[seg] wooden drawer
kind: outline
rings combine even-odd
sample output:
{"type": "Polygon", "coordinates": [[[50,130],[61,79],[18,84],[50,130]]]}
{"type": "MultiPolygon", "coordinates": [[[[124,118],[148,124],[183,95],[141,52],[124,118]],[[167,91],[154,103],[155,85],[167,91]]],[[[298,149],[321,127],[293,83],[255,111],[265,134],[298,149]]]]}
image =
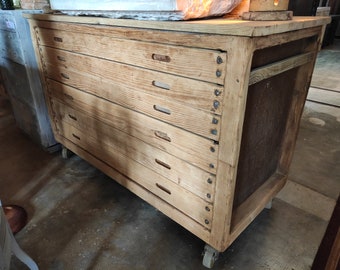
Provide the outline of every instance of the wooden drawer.
{"type": "Polygon", "coordinates": [[[78,32],[74,32],[51,29],[36,28],[35,31],[39,45],[62,49],[83,54],[94,56],[132,65],[135,65],[154,70],[161,70],[164,72],[215,83],[223,85],[226,71],[226,52],[222,52],[213,50],[191,48],[153,43],[124,39],[120,39],[99,35],[92,35],[81,33],[81,25],[78,32]]]}
{"type": "Polygon", "coordinates": [[[117,150],[117,147],[108,140],[103,140],[102,133],[97,133],[94,131],[84,130],[80,130],[65,122],[59,122],[60,132],[63,136],[75,144],[96,156],[98,159],[103,160],[108,164],[157,196],[183,212],[202,225],[209,229],[211,225],[212,211],[213,213],[212,204],[204,200],[183,188],[182,187],[132,159],[117,150]]]}
{"type": "Polygon", "coordinates": [[[93,117],[113,127],[140,139],[145,142],[172,155],[176,156],[210,173],[215,174],[217,165],[217,157],[219,146],[216,142],[191,133],[158,120],[123,107],[108,101],[87,93],[57,82],[52,80],[47,80],[50,95],[61,101],[71,107],[81,111],[85,111],[93,117]]]}
{"type": "Polygon", "coordinates": [[[129,94],[131,90],[147,93],[187,105],[188,106],[211,112],[220,115],[222,106],[223,94],[223,87],[217,84],[209,83],[146,69],[93,57],[72,53],[67,51],[41,46],[41,56],[47,76],[58,81],[63,82],[72,86],[89,92],[94,91],[98,95],[104,94],[97,88],[100,84],[104,91],[116,91],[125,95],[129,94]],[[94,76],[97,81],[94,81],[94,76]]]}
{"type": "MultiPolygon", "coordinates": [[[[175,102],[141,92],[130,90],[125,96],[119,89],[115,89],[110,83],[100,82],[94,77],[90,85],[97,88],[89,87],[88,92],[97,96],[99,91],[101,97],[107,99],[130,109],[138,111],[163,121],[197,134],[211,139],[217,141],[219,140],[220,120],[220,116],[180,104],[175,102]]],[[[57,91],[68,91],[64,89],[71,87],[60,83],[50,81],[50,92],[57,91]]],[[[84,81],[79,80],[79,83],[83,83],[85,88],[89,84],[89,80],[84,78],[84,81]]]]}
{"type": "Polygon", "coordinates": [[[157,173],[190,191],[208,202],[212,202],[214,198],[213,194],[215,185],[215,176],[174,156],[169,154],[146,143],[137,138],[125,133],[102,122],[95,119],[89,115],[71,108],[56,100],[53,100],[53,111],[55,115],[55,120],[57,124],[57,129],[63,134],[65,124],[73,126],[79,130],[86,131],[86,134],[98,139],[102,143],[109,145],[114,152],[117,151],[149,168],[157,173]]]}

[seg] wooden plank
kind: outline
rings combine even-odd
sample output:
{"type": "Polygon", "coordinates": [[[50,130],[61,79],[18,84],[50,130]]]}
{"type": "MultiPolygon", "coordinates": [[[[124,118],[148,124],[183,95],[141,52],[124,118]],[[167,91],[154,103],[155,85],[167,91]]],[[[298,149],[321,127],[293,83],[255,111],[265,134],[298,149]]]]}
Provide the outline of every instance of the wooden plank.
{"type": "Polygon", "coordinates": [[[217,51],[182,47],[137,41],[126,39],[119,39],[98,35],[90,35],[79,32],[72,32],[39,28],[37,30],[39,39],[39,44],[56,48],[58,48],[120,62],[138,66],[154,70],[161,70],[169,73],[214,83],[224,84],[225,71],[226,53],[217,51]],[[221,63],[218,62],[217,58],[221,59],[221,63]]]}
{"type": "Polygon", "coordinates": [[[112,19],[96,17],[83,17],[45,14],[46,15],[38,15],[24,14],[25,18],[40,20],[47,20],[59,22],[65,22],[84,23],[98,25],[105,25],[147,29],[151,29],[197,33],[214,34],[237,36],[247,36],[249,37],[264,36],[280,33],[293,31],[307,28],[325,25],[331,22],[330,17],[294,17],[292,21],[268,22],[260,22],[237,20],[230,20],[222,18],[206,20],[180,21],[175,22],[165,21],[143,21],[123,19],[112,19]]]}
{"type": "Polygon", "coordinates": [[[235,210],[232,217],[231,232],[229,240],[231,244],[256,217],[264,208],[269,201],[281,190],[287,180],[287,176],[276,173],[271,177],[255,192],[242,204],[235,210]]]}
{"type": "Polygon", "coordinates": [[[273,35],[271,35],[270,39],[258,37],[253,39],[255,40],[254,41],[256,49],[262,49],[275,46],[294,41],[299,39],[303,39],[309,37],[316,36],[320,35],[322,28],[321,26],[317,27],[314,27],[306,29],[300,30],[295,31],[287,33],[281,33],[273,35]]]}
{"type": "Polygon", "coordinates": [[[78,155],[109,176],[117,182],[144,200],[153,206],[173,220],[204,241],[206,241],[210,235],[210,231],[206,228],[188,216],[181,212],[176,208],[169,204],[165,201],[156,196],[148,190],[116,170],[105,162],[97,158],[91,154],[87,151],[79,147],[63,137],[57,134],[56,135],[56,139],[70,150],[78,155]]]}
{"type": "MultiPolygon", "coordinates": [[[[41,52],[47,73],[50,78],[60,81],[81,89],[91,92],[91,89],[96,89],[96,95],[109,97],[103,93],[99,93],[100,88],[105,88],[105,90],[110,92],[115,91],[115,94],[125,95],[129,95],[132,90],[146,93],[158,96],[164,99],[179,102],[183,105],[208,111],[220,115],[222,106],[214,107],[214,101],[221,103],[224,94],[222,86],[163,73],[105,60],[86,56],[46,47],[41,46],[41,52]],[[65,78],[62,74],[68,74],[69,79],[65,78]],[[101,79],[99,84],[97,79],[101,79]]],[[[114,97],[114,103],[120,98],[114,97]]]]}
{"type": "Polygon", "coordinates": [[[288,172],[291,161],[292,161],[293,153],[292,149],[294,149],[298,133],[298,130],[303,110],[311,80],[312,75],[316,59],[316,52],[318,49],[318,43],[312,42],[304,49],[307,51],[315,50],[314,58],[312,61],[301,66],[296,70],[295,78],[291,78],[295,83],[293,96],[287,119],[287,123],[285,129],[284,139],[282,143],[281,157],[279,163],[279,172],[285,174],[288,172]]]}
{"type": "Polygon", "coordinates": [[[273,63],[270,64],[262,67],[257,68],[251,71],[249,81],[249,85],[252,85],[261,81],[279,74],[307,63],[312,62],[315,57],[315,52],[309,52],[300,55],[288,58],[284,60],[273,63]]]}
{"type": "MultiPolygon", "coordinates": [[[[163,122],[125,108],[105,100],[56,82],[48,80],[51,96],[60,100],[71,107],[89,114],[93,117],[126,133],[127,133],[171,154],[180,157],[210,173],[216,173],[217,161],[217,155],[218,151],[214,152],[210,151],[211,147],[216,147],[214,141],[206,139],[200,136],[193,136],[193,134],[163,122]]],[[[50,114],[53,115],[53,110],[50,114]]]]}
{"type": "Polygon", "coordinates": [[[147,167],[193,193],[208,202],[212,202],[214,198],[215,176],[196,167],[180,159],[150,145],[136,138],[97,120],[84,113],[72,109],[53,99],[53,109],[55,113],[56,120],[59,130],[65,130],[70,124],[83,133],[96,139],[102,143],[109,145],[112,151],[117,151],[147,167]],[[209,185],[208,179],[214,183],[209,185]],[[97,131],[100,130],[100,135],[97,131]]]}
{"type": "Polygon", "coordinates": [[[251,0],[250,2],[249,11],[266,11],[270,12],[277,11],[284,11],[288,9],[288,6],[289,0],[274,1],[262,0],[251,0]]]}
{"type": "Polygon", "coordinates": [[[293,16],[293,12],[291,11],[253,11],[249,12],[245,12],[241,15],[243,20],[257,21],[281,21],[292,20],[293,16]]]}
{"type": "Polygon", "coordinates": [[[115,169],[133,180],[163,200],[164,200],[195,220],[202,225],[209,229],[211,223],[207,223],[206,220],[211,221],[213,209],[211,204],[207,202],[176,184],[139,163],[131,159],[104,142],[93,137],[89,134],[84,134],[84,132],[64,123],[64,127],[60,134],[80,147],[88,151],[98,158],[104,161],[115,169]],[[205,210],[210,208],[210,211],[205,210]]]}

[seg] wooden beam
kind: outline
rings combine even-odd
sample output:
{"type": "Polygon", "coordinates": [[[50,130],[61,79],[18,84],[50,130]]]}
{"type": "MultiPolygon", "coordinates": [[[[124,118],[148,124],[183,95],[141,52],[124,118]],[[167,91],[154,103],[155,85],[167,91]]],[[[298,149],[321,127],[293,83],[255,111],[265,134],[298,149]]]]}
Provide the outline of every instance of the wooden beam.
{"type": "Polygon", "coordinates": [[[261,81],[282,73],[289,70],[303,65],[310,62],[314,59],[315,52],[311,52],[303,54],[297,56],[291,57],[284,60],[269,64],[259,68],[257,68],[252,71],[251,72],[249,81],[249,85],[252,85],[261,81]]]}

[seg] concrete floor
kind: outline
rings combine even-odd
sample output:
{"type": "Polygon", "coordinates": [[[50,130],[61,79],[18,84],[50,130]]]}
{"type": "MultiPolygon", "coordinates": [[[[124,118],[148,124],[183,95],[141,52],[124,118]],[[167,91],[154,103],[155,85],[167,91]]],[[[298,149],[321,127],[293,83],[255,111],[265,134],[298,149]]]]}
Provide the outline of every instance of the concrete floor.
{"type": "MultiPolygon", "coordinates": [[[[7,100],[0,98],[0,197],[4,204],[14,203],[25,207],[29,215],[29,224],[15,236],[21,246],[38,264],[41,269],[66,270],[75,269],[203,269],[201,253],[205,244],[202,241],[75,155],[67,160],[63,160],[59,153],[49,154],[33,143],[17,128],[7,100]]],[[[318,201],[324,200],[327,209],[338,196],[340,188],[339,178],[339,126],[340,120],[339,107],[307,101],[290,175],[289,187],[294,191],[285,193],[293,194],[298,190],[302,191],[293,199],[283,192],[274,200],[272,209],[263,211],[256,219],[227,250],[216,263],[214,269],[254,270],[258,269],[283,270],[309,270],[328,223],[327,216],[322,215],[323,210],[311,212],[310,209],[318,208],[319,203],[311,206],[302,201],[297,201],[296,197],[306,198],[312,193],[318,201]]],[[[20,262],[13,258],[12,269],[26,269],[20,262]]]]}

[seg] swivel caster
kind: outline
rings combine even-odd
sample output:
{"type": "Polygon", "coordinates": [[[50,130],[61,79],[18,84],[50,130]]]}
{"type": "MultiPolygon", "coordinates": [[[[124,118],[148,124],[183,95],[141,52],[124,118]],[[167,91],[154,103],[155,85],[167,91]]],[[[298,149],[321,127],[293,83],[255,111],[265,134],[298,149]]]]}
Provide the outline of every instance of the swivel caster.
{"type": "Polygon", "coordinates": [[[63,159],[67,159],[71,157],[73,154],[71,151],[64,146],[62,146],[61,154],[63,159]]]}
{"type": "Polygon", "coordinates": [[[213,267],[216,260],[218,259],[219,253],[217,250],[210,246],[211,245],[206,244],[204,248],[203,256],[203,263],[202,261],[203,266],[204,266],[210,269],[211,268],[213,267]]]}

